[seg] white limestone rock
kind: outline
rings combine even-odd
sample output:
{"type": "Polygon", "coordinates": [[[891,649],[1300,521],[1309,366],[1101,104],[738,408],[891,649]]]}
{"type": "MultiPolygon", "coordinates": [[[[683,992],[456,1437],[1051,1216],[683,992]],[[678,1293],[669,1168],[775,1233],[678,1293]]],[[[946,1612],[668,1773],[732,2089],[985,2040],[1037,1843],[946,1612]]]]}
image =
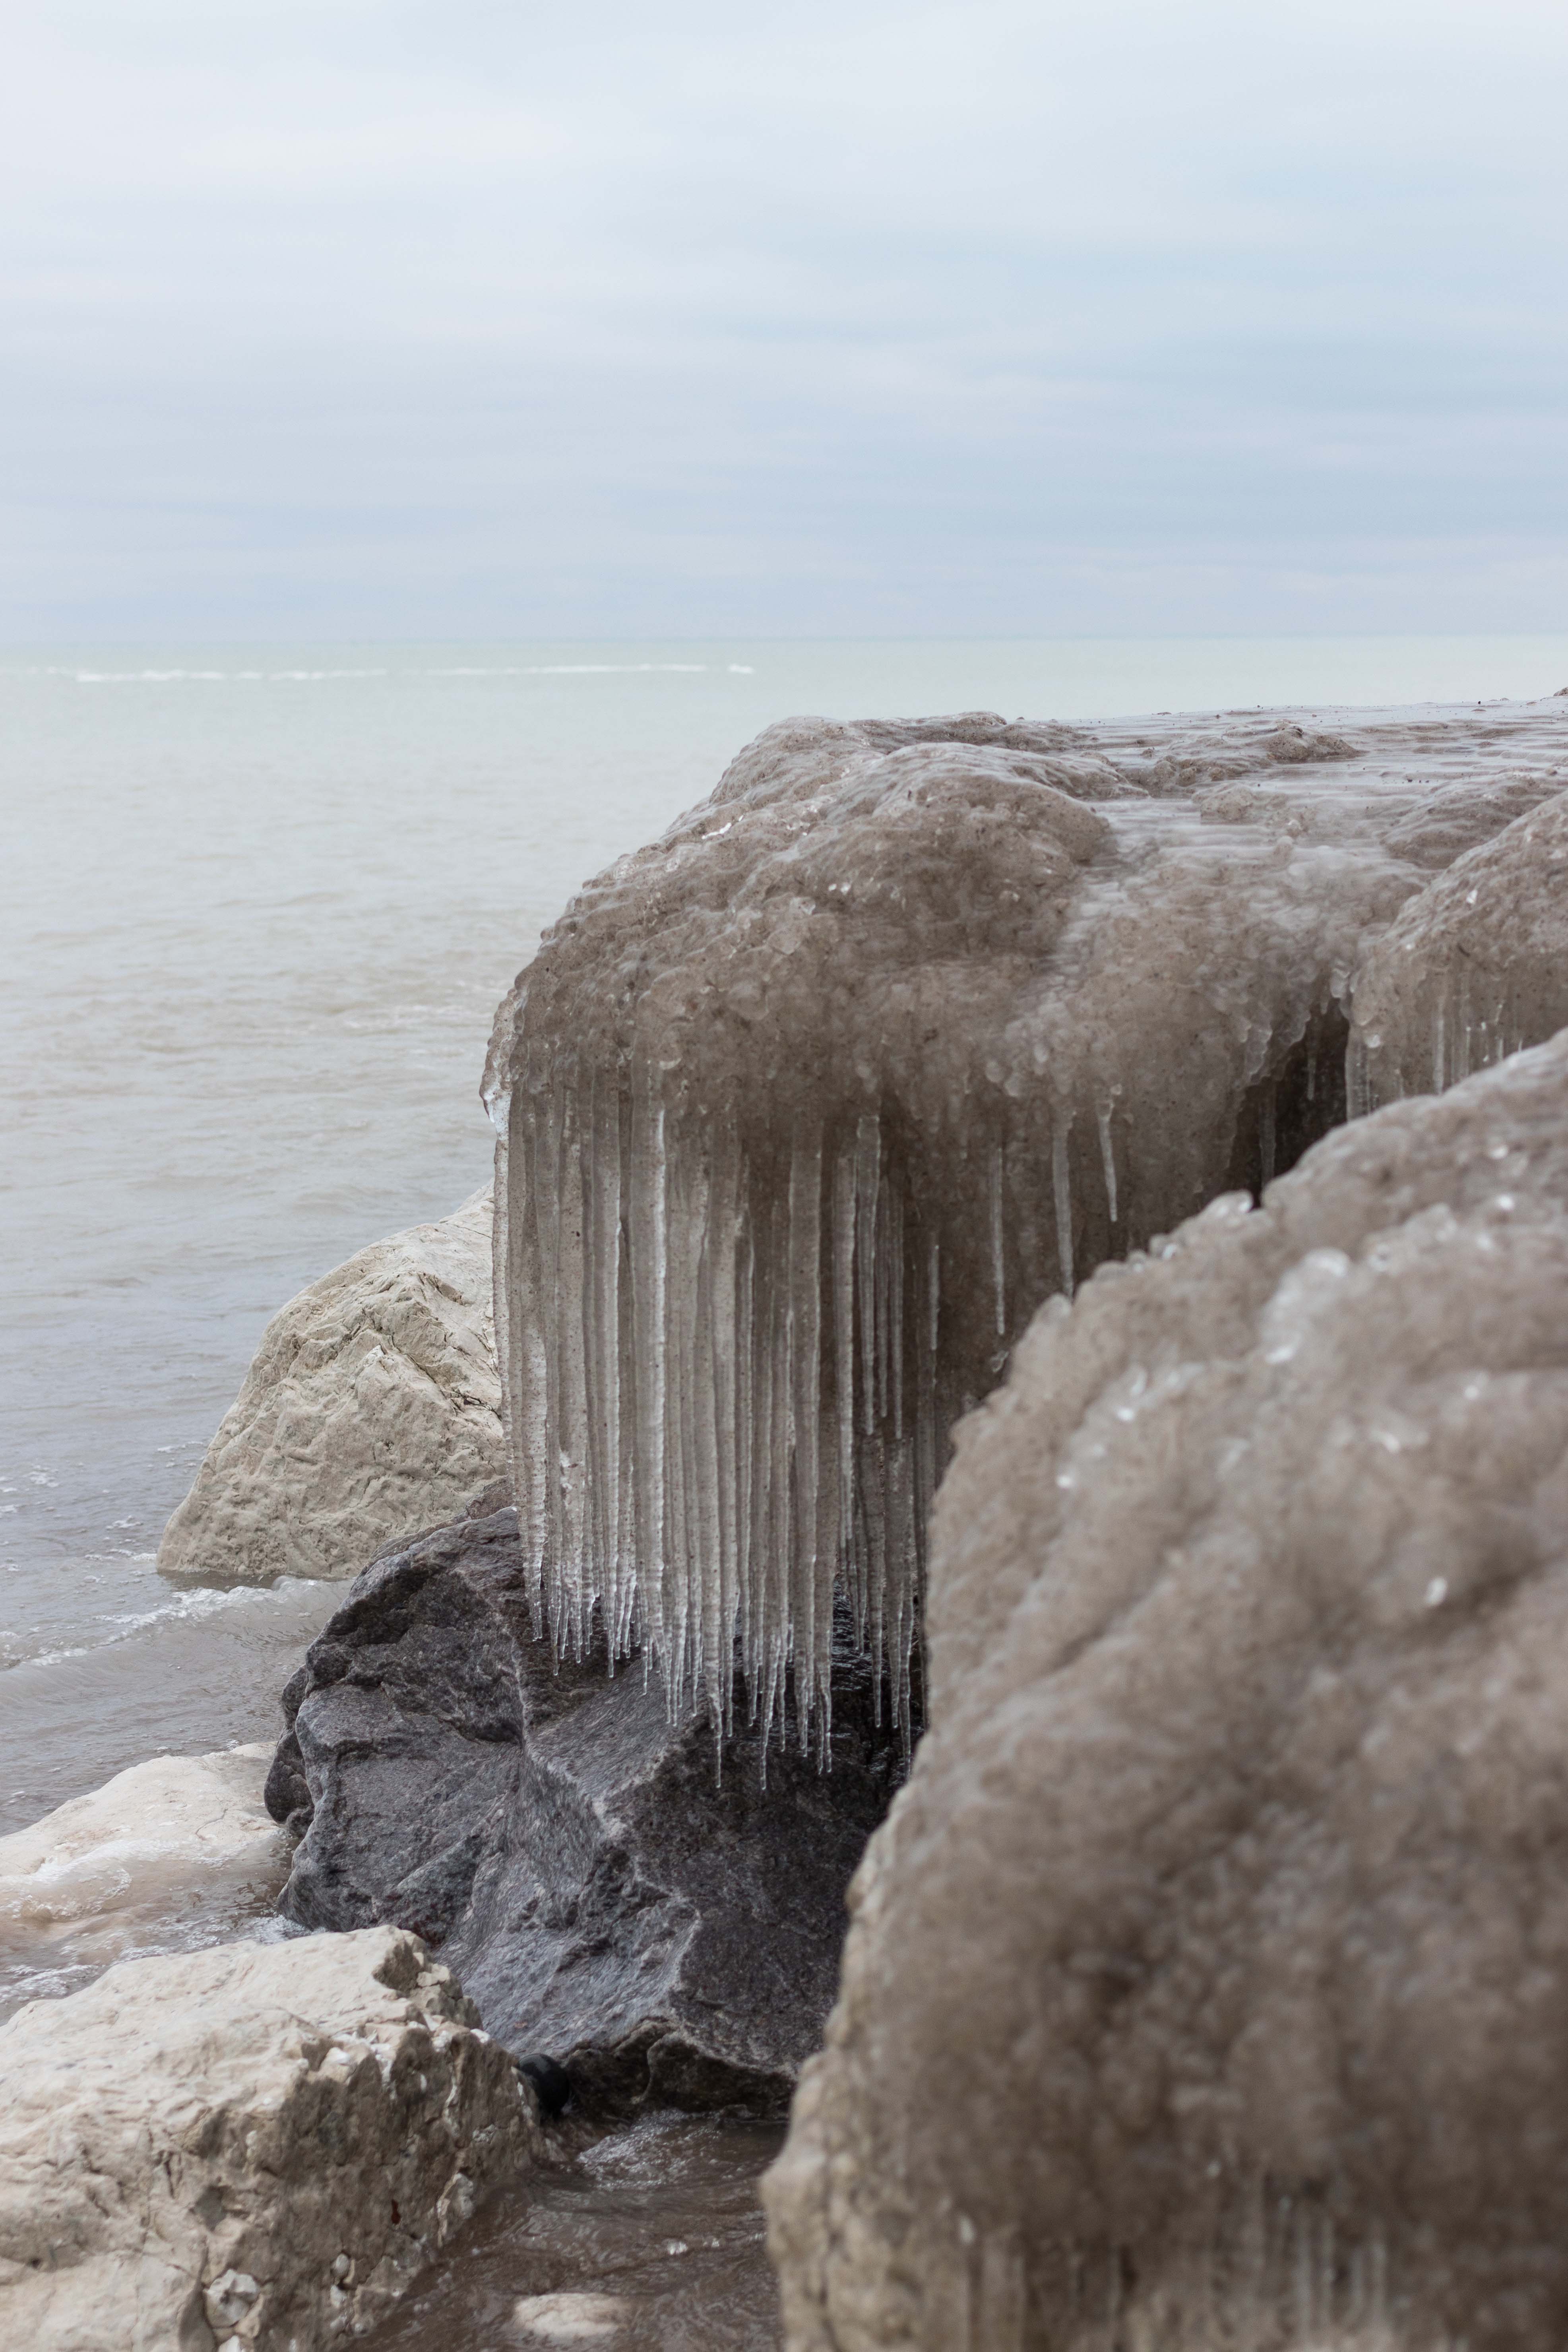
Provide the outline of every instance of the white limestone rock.
{"type": "Polygon", "coordinates": [[[189,1494],[166,1526],[156,1563],[163,1575],[191,1583],[268,1584],[279,1576],[347,1580],[383,1546],[454,1517],[477,1493],[505,1475],[490,1281],[490,1195],[488,1188],[444,1220],[414,1228],[368,1247],[294,1298],[270,1323],[237,1400],[218,1429],[189,1494]]]}
{"type": "Polygon", "coordinates": [[[158,1756],[122,1771],[100,1789],[69,1801],[28,1827],[0,1839],[0,2011],[47,1974],[55,1989],[132,1954],[219,1941],[275,1900],[288,1874],[292,1844],[267,1812],[263,1792],[272,1749],[259,1743],[200,1757],[158,1756]]]}
{"type": "Polygon", "coordinates": [[[315,2352],[363,2332],[396,2300],[489,2191],[540,2153],[538,2117],[508,2055],[474,2027],[474,2012],[451,1977],[405,1931],[384,1927],[268,1947],[244,1944],[125,1963],[67,2000],[30,2003],[0,2030],[0,2343],[48,2352],[315,2352]]]}

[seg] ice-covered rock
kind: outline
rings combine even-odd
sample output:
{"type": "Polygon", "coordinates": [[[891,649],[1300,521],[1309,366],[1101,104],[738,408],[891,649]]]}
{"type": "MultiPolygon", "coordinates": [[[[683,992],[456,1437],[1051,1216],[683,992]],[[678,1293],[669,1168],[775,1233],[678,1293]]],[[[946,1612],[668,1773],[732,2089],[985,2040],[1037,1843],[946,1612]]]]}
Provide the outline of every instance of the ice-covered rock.
{"type": "Polygon", "coordinates": [[[374,1549],[447,1517],[505,1472],[492,1322],[490,1195],[487,1189],[448,1217],[371,1245],[300,1294],[275,1318],[185,1498],[166,1527],[156,1563],[164,1576],[201,1584],[267,1583],[279,1576],[348,1579],[374,1549]]]}
{"type": "Polygon", "coordinates": [[[216,1942],[272,1903],[287,1877],[291,1846],[267,1811],[263,1795],[272,1747],[255,1744],[200,1757],[159,1756],[122,1771],[97,1790],[68,1802],[29,1827],[0,1839],[0,2011],[13,2003],[20,1988],[47,1975],[66,1985],[134,1952],[216,1942]]]}
{"type": "Polygon", "coordinates": [[[120,1964],[85,1992],[21,2009],[0,2031],[0,2341],[36,2352],[170,2352],[174,2347],[317,2352],[363,2331],[398,2297],[492,2189],[520,2173],[541,2150],[538,2123],[510,2059],[482,2033],[456,1983],[407,1933],[381,1928],[265,1948],[246,1944],[120,1964]]]}
{"type": "Polygon", "coordinates": [[[623,2111],[646,2103],[778,2109],[786,2103],[801,2062],[816,2046],[836,1989],[848,1880],[904,1769],[902,1741],[876,1722],[870,1671],[844,1628],[835,1668],[830,1772],[793,1753],[763,1760],[761,1736],[742,1728],[716,1780],[713,1738],[700,1719],[672,1720],[638,1664],[612,1677],[602,1642],[576,1664],[533,1634],[515,1512],[455,1523],[374,1562],[355,1583],[285,1694],[289,1724],[268,1787],[275,1815],[305,1831],[281,1907],[303,1926],[343,1929],[387,1920],[416,1931],[458,1971],[488,2029],[519,2054],[544,2051],[563,2061],[578,2097],[623,2111]]]}
{"type": "MultiPolygon", "coordinates": [[[[1534,804],[1454,862],[1405,906],[1356,977],[1349,1068],[1352,1106],[1358,1112],[1414,1094],[1438,1091],[1523,1046],[1542,1043],[1568,1021],[1568,791],[1543,800],[1536,789],[1534,804]]],[[[1522,779],[1521,796],[1535,788],[1522,779]]]]}
{"type": "Polygon", "coordinates": [[[1353,839],[1333,820],[1331,778],[1352,748],[1342,737],[1270,716],[1103,751],[1086,730],[1007,723],[984,713],[921,722],[787,721],[741,753],[708,803],[585,888],[499,1012],[486,1087],[498,1121],[498,1341],[524,1542],[553,1640],[580,1655],[597,1603],[618,1654],[642,1641],[667,1670],[673,1701],[699,1690],[731,1728],[731,1639],[740,1633],[753,1707],[769,1722],[793,1660],[802,1740],[813,1699],[826,1737],[835,1589],[902,1713],[928,1509],[954,1419],[989,1390],[1039,1301],[1236,1184],[1261,1184],[1342,1113],[1343,1001],[1351,973],[1419,874],[1378,848],[1352,793],[1353,839]],[[1276,786],[1317,776],[1297,803],[1276,786]]]}
{"type": "Polygon", "coordinates": [[[963,1427],[937,1507],[931,1582],[931,1728],[857,1879],[841,1997],[766,2191],[793,2352],[1152,2345],[1468,2344],[1474,2352],[1547,2352],[1568,2330],[1568,1033],[1436,1098],[1397,1104],[1321,1141],[1256,1212],[1233,1197],[1036,1318],[1003,1388],[963,1427]]]}

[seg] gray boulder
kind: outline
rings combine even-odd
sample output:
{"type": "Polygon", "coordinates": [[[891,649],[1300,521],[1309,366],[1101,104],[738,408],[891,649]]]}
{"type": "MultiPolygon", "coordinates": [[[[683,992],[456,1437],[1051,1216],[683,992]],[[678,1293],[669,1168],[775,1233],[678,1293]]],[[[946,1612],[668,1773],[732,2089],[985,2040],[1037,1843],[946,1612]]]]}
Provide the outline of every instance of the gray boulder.
{"type": "Polygon", "coordinates": [[[779,2108],[821,2032],[836,1990],[848,1878],[906,1769],[901,1738],[879,1717],[874,1677],[841,1618],[834,1665],[829,1769],[775,1734],[767,1751],[738,1694],[736,1731],[720,1753],[707,1716],[669,1716],[663,1682],[637,1661],[612,1676],[602,1634],[583,1661],[555,1660],[549,1639],[535,1638],[513,1509],[457,1521],[374,1561],[360,1577],[284,1695],[289,1729],[267,1790],[273,1815],[305,1832],[281,1906],[299,1924],[343,1930],[385,1921],[413,1929],[457,1971],[489,2032],[519,2055],[544,2050],[563,2062],[579,2098],[610,2111],[661,2102],[696,2107],[779,2108]]]}

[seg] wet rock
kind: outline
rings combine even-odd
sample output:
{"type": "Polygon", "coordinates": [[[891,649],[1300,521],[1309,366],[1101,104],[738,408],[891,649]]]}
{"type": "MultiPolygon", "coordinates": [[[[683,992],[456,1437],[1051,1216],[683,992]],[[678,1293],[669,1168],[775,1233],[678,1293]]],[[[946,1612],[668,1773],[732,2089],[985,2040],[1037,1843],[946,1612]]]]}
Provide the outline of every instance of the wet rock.
{"type": "Polygon", "coordinates": [[[108,1783],[0,1841],[0,2010],[47,1972],[55,1990],[126,1956],[172,1939],[184,1946],[219,1940],[275,1899],[287,1875],[290,1847],[262,1801],[270,1749],[258,1744],[200,1757],[154,1757],[115,1776],[108,1783]]]}
{"type": "Polygon", "coordinates": [[[491,1199],[487,1189],[447,1219],[411,1229],[365,1249],[300,1294],[269,1325],[238,1395],[210,1445],[191,1491],[165,1528],[156,1563],[163,1575],[191,1583],[267,1584],[280,1575],[347,1580],[369,1554],[453,1513],[506,1467],[494,1348],[490,1268],[491,1199]]]}
{"type": "Polygon", "coordinates": [[[482,2034],[457,1986],[410,1936],[384,1927],[365,1934],[127,1961],[69,1999],[30,2003],[0,2030],[0,2341],[35,2352],[197,2352],[197,2347],[320,2352],[363,2331],[392,2305],[492,2189],[521,2172],[542,2149],[535,2112],[510,2059],[482,2034]]]}
{"type": "Polygon", "coordinates": [[[932,1528],[930,1725],[910,1778],[857,1878],[840,2002],[797,2094],[787,2147],[766,2189],[794,2352],[886,2352],[886,2347],[1356,2345],[1548,2352],[1568,2334],[1568,1032],[1441,1096],[1397,1104],[1326,1138],[1253,1209],[1234,1195],[1036,1318],[1001,1389],[963,1425],[932,1528]]]}
{"type": "Polygon", "coordinates": [[[388,1920],[415,1930],[457,1969],[489,2030],[517,2055],[551,2052],[587,2104],[623,2110],[650,2100],[698,2107],[777,2107],[820,2035],[837,1982],[847,1879],[905,1769],[901,1739],[877,1717],[874,1679],[842,1618],[834,1679],[830,1770],[775,1735],[764,1762],[761,1734],[742,1725],[720,1754],[706,1717],[669,1717],[663,1685],[637,1661],[611,1675],[602,1637],[582,1662],[555,1661],[549,1641],[534,1638],[513,1511],[446,1527],[368,1567],[310,1653],[286,1699],[290,1726],[273,1769],[272,1806],[306,1830],[281,1906],[300,1924],[342,1929],[388,1920]]]}

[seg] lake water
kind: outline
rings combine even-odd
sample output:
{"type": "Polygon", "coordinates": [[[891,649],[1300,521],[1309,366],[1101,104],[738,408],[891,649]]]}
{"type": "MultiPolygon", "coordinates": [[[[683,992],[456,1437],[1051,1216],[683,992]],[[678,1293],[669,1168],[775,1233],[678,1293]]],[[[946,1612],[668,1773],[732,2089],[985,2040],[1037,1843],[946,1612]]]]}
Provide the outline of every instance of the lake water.
{"type": "Polygon", "coordinates": [[[60,648],[0,658],[0,784],[5,813],[5,921],[0,928],[4,1378],[0,1391],[0,1829],[16,1826],[159,1747],[194,1751],[271,1732],[273,1695],[330,1599],[309,1586],[229,1596],[167,1593],[151,1569],[158,1537],[273,1311],[298,1288],[374,1237],[449,1209],[487,1176],[490,1139],[476,1091],[493,1004],[576,885],[710,791],[729,757],[767,722],[803,710],[844,717],[977,708],[1071,720],[1152,710],[1536,698],[1568,680],[1568,637],[1455,639],[60,648]]]}

